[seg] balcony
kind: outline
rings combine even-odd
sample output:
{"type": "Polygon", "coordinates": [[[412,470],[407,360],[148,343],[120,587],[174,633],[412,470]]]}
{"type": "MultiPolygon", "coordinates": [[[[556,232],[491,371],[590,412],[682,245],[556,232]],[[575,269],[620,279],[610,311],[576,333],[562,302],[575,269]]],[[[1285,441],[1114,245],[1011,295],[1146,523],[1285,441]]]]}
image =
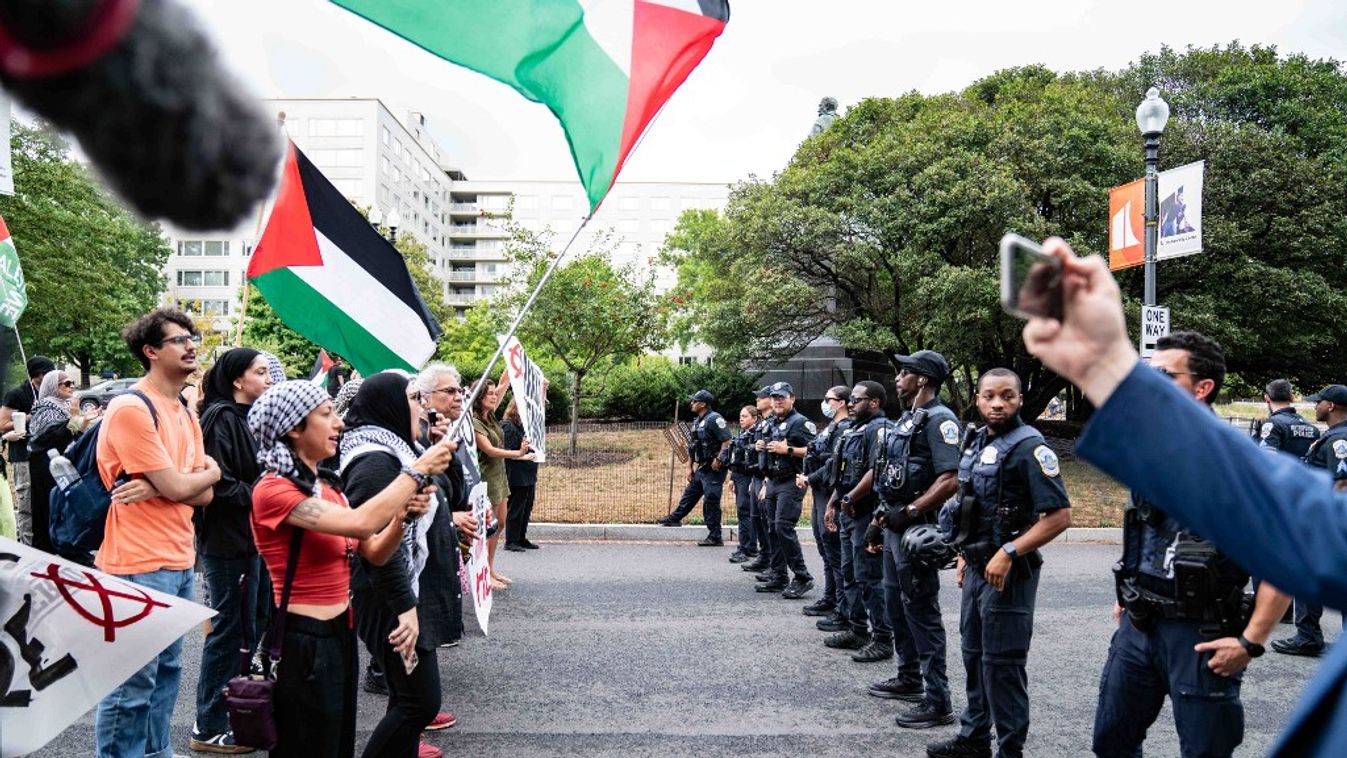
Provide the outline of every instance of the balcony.
{"type": "Polygon", "coordinates": [[[479,296],[474,294],[447,294],[445,297],[445,302],[451,306],[470,306],[479,300],[479,296]]]}
{"type": "Polygon", "coordinates": [[[477,273],[473,271],[460,272],[456,271],[450,271],[447,276],[447,280],[451,282],[472,282],[477,281],[477,273]]]}
{"type": "Polygon", "coordinates": [[[451,238],[482,237],[503,239],[509,235],[505,230],[493,224],[487,223],[479,224],[474,223],[470,224],[450,224],[447,229],[448,234],[451,238]]]}
{"type": "Polygon", "coordinates": [[[449,211],[453,214],[469,214],[476,215],[481,213],[479,206],[475,203],[456,202],[449,205],[449,211]]]}

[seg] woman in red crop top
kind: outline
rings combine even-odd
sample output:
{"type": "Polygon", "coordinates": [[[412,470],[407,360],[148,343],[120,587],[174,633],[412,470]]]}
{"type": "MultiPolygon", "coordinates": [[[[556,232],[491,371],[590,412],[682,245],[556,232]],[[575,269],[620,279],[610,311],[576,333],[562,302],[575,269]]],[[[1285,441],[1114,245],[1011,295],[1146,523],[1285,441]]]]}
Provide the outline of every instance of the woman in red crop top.
{"type": "MultiPolygon", "coordinates": [[[[428,496],[418,492],[421,481],[444,471],[452,457],[444,445],[432,446],[396,479],[358,510],[350,509],[342,493],[318,472],[318,462],[335,454],[342,425],[326,392],[306,381],[288,381],[271,387],[249,410],[248,425],[259,440],[258,464],[265,472],[253,491],[252,527],[259,551],[273,578],[275,600],[280,607],[286,570],[295,529],[302,530],[299,557],[287,604],[273,621],[272,633],[283,627],[274,703],[279,742],[270,756],[312,756],[316,758],[348,758],[354,754],[356,647],[349,614],[350,560],[356,550],[371,563],[381,564],[395,553],[402,537],[404,520],[427,512],[428,496]]],[[[399,627],[390,637],[390,644],[410,650],[416,643],[416,630],[399,627]]]]}

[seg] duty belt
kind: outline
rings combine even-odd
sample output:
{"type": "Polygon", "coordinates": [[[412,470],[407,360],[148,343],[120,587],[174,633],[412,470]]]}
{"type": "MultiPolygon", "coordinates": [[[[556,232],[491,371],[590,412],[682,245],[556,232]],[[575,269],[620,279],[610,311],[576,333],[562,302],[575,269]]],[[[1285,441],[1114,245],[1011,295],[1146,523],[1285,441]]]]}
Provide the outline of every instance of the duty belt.
{"type": "Polygon", "coordinates": [[[1232,595],[1229,602],[1215,603],[1206,603],[1197,608],[1143,587],[1134,577],[1126,577],[1115,571],[1119,602],[1127,611],[1134,625],[1141,631],[1149,631],[1157,620],[1167,620],[1198,624],[1202,637],[1210,639],[1241,632],[1247,621],[1249,608],[1243,607],[1243,592],[1238,592],[1238,599],[1232,595]]]}

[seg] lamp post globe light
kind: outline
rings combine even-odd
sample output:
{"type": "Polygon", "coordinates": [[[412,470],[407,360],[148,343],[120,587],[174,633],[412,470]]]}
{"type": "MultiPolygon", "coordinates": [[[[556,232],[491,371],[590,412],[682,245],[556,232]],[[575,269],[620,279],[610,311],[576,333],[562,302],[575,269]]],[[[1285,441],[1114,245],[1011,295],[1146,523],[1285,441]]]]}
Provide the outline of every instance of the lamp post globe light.
{"type": "Polygon", "coordinates": [[[1148,90],[1145,100],[1136,108],[1136,123],[1142,135],[1145,154],[1144,263],[1144,284],[1143,305],[1156,306],[1156,259],[1158,240],[1158,159],[1161,136],[1169,118],[1170,107],[1159,95],[1159,90],[1153,87],[1148,90]]]}
{"type": "Polygon", "coordinates": [[[368,220],[371,225],[377,232],[384,222],[384,216],[380,208],[376,205],[370,208],[368,216],[368,220]]]}
{"type": "Polygon", "coordinates": [[[396,242],[397,232],[401,220],[399,210],[395,206],[386,216],[385,222],[389,230],[389,238],[391,242],[396,242]]]}

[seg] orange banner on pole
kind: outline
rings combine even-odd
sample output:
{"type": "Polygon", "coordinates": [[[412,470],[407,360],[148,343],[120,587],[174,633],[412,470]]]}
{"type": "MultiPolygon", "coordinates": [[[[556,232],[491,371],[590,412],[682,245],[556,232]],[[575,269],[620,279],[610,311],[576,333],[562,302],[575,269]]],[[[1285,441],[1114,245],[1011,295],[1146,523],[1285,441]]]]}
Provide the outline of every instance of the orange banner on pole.
{"type": "Polygon", "coordinates": [[[1144,264],[1144,217],[1145,183],[1143,178],[1109,190],[1109,264],[1111,270],[1118,270],[1144,264]]]}

